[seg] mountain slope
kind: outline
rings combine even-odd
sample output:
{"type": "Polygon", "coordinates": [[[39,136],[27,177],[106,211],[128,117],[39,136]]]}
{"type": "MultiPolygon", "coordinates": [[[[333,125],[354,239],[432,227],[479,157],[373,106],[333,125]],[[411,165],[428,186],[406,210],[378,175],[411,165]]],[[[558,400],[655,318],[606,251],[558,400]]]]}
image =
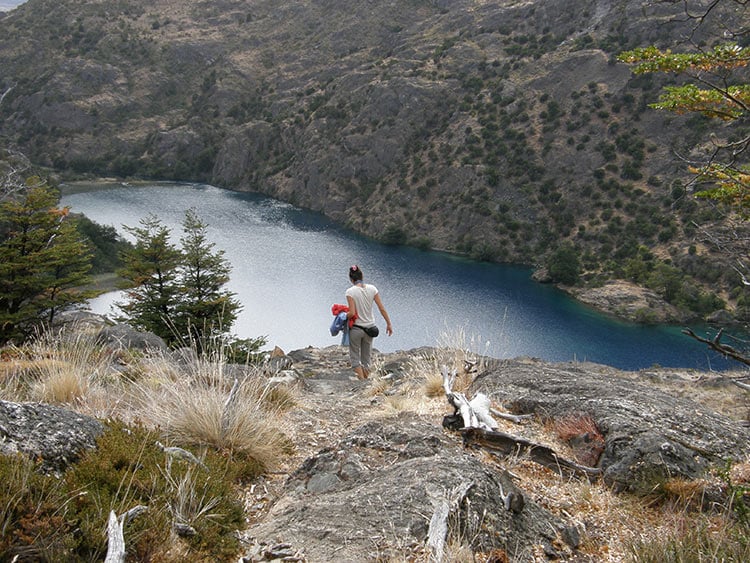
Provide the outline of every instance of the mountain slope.
{"type": "MultiPolygon", "coordinates": [[[[716,276],[718,259],[699,245],[691,250],[692,225],[714,217],[687,197],[681,183],[686,165],[675,154],[688,154],[705,131],[704,121],[658,114],[646,106],[659,95],[654,78],[636,77],[613,57],[625,49],[653,43],[674,47],[692,32],[694,40],[711,39],[711,20],[695,32],[692,23],[674,21],[681,7],[661,4],[644,8],[641,2],[595,0],[580,2],[431,0],[223,1],[185,3],[168,0],[30,1],[0,20],[0,90],[6,94],[0,105],[0,133],[39,164],[72,172],[204,181],[235,190],[261,192],[325,214],[357,231],[385,241],[465,253],[475,258],[540,265],[569,247],[575,250],[577,270],[589,284],[621,276],[646,284],[639,267],[651,274],[664,262],[725,293],[738,283],[730,274],[716,276]]],[[[707,312],[720,305],[699,291],[686,308],[707,312]]]]}

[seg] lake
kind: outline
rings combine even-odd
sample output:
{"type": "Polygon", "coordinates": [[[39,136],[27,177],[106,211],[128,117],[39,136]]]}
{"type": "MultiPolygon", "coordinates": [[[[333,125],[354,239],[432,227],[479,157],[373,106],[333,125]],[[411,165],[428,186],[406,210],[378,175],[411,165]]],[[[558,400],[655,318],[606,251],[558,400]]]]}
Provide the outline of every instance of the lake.
{"type": "Polygon", "coordinates": [[[26,0],[0,0],[0,11],[9,11],[26,2],[26,0]]]}
{"type": "MultiPolygon", "coordinates": [[[[554,287],[533,282],[527,268],[477,262],[443,253],[383,245],[349,232],[320,216],[279,201],[252,194],[237,193],[207,185],[158,183],[143,185],[74,186],[65,188],[62,204],[124,234],[123,225],[135,226],[150,213],[157,215],[178,241],[185,211],[193,207],[208,227],[209,238],[233,266],[229,288],[244,306],[232,330],[239,337],[267,336],[268,348],[278,346],[287,352],[309,346],[322,347],[340,343],[340,338],[330,336],[331,305],[345,302],[349,265],[360,264],[367,282],[376,284],[393,322],[394,336],[385,336],[385,323],[378,317],[381,333],[374,346],[384,352],[439,345],[460,345],[497,358],[528,356],[551,361],[592,361],[630,370],[659,366],[722,370],[733,366],[680,332],[680,327],[646,327],[612,319],[572,300],[554,287]]],[[[120,294],[110,293],[91,301],[90,309],[107,315],[120,294]]]]}

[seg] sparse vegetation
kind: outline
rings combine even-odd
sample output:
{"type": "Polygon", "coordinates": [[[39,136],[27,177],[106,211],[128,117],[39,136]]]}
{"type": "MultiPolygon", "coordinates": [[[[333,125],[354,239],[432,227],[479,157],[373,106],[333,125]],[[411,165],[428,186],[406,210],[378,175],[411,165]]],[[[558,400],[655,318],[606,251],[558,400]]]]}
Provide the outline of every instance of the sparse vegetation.
{"type": "Polygon", "coordinates": [[[103,558],[107,539],[102,533],[110,509],[119,514],[141,503],[149,509],[127,526],[129,551],[140,560],[178,561],[185,557],[202,561],[227,561],[239,549],[235,532],[244,524],[237,488],[243,480],[251,480],[274,466],[292,448],[280,422],[280,413],[294,404],[292,390],[270,389],[260,367],[248,366],[241,378],[231,379],[223,373],[228,367],[223,358],[214,360],[196,355],[181,367],[165,356],[114,354],[101,346],[86,331],[70,327],[64,331],[40,335],[25,345],[4,349],[0,387],[6,400],[39,400],[56,403],[106,419],[107,428],[95,451],[88,452],[60,479],[39,474],[36,461],[0,456],[3,486],[0,490],[0,545],[4,554],[19,554],[41,560],[84,561],[103,558]],[[209,470],[182,461],[173,461],[159,446],[160,442],[191,450],[209,470]],[[189,538],[176,540],[169,530],[178,523],[194,530],[189,538]],[[116,367],[128,363],[124,372],[116,367]]]}
{"type": "MultiPolygon", "coordinates": [[[[604,17],[611,25],[571,35],[590,26],[585,11],[561,9],[530,18],[525,4],[493,9],[461,11],[467,18],[445,18],[446,12],[464,10],[463,4],[421,12],[401,3],[384,23],[363,6],[330,7],[336,14],[320,23],[356,21],[362,35],[327,33],[325,48],[305,26],[308,6],[293,17],[281,17],[283,32],[270,35],[262,14],[234,14],[219,6],[190,10],[159,1],[145,9],[134,4],[114,10],[64,2],[40,19],[21,8],[1,23],[9,48],[2,51],[7,77],[0,85],[3,132],[36,162],[51,163],[58,172],[72,177],[88,174],[203,181],[231,188],[255,190],[330,214],[333,219],[389,244],[407,244],[464,253],[476,259],[543,265],[562,243],[571,243],[588,257],[579,273],[582,285],[619,275],[607,262],[614,255],[622,262],[641,244],[664,254],[692,243],[697,205],[689,193],[666,206],[671,178],[662,177],[670,159],[696,145],[708,123],[704,117],[673,122],[674,131],[648,111],[663,81],[646,73],[625,82],[610,81],[611,73],[593,62],[606,54],[608,67],[618,64],[611,54],[637,45],[640,37],[657,37],[666,44],[683,35],[684,25],[656,25],[648,12],[626,18],[614,8],[604,17]],[[436,20],[448,26],[426,46],[414,37],[413,31],[436,20]],[[315,190],[282,179],[306,177],[303,161],[317,169],[315,190]],[[588,212],[615,204],[616,213],[595,225],[589,223],[588,212]],[[561,82],[557,73],[568,64],[590,74],[561,82]],[[251,56],[242,45],[260,40],[265,49],[251,56]],[[312,83],[294,61],[301,61],[320,78],[312,83]],[[250,147],[251,164],[234,145],[250,147]],[[392,52],[393,33],[406,50],[392,52]],[[511,213],[497,211],[504,202],[511,202],[511,213]],[[521,234],[509,226],[522,224],[530,227],[521,234]],[[214,46],[223,45],[225,54],[217,59],[214,46]],[[542,193],[551,180],[557,189],[542,193]],[[340,70],[332,76],[327,71],[333,64],[340,70]],[[319,189],[327,190],[327,198],[316,197],[319,189]],[[662,223],[663,216],[675,220],[671,226],[662,223]],[[658,206],[658,216],[643,207],[658,206]],[[375,225],[368,216],[384,217],[375,225]]],[[[686,272],[685,282],[723,296],[738,288],[736,278],[710,282],[686,272]]],[[[684,298],[673,303],[691,313],[704,314],[703,303],[684,298]]],[[[727,270],[720,256],[700,248],[699,253],[716,270],[727,270]]],[[[104,267],[105,253],[97,252],[95,268],[104,267]]],[[[671,265],[682,270],[683,262],[672,256],[671,265]]]]}
{"type": "MultiPolygon", "coordinates": [[[[610,13],[596,15],[608,24],[592,28],[590,12],[522,3],[504,6],[502,19],[489,7],[450,17],[460,7],[395,3],[387,16],[365,3],[342,4],[324,19],[297,5],[279,3],[274,27],[260,6],[247,13],[225,13],[220,5],[179,6],[158,0],[150,4],[47,2],[43,11],[23,9],[1,20],[0,130],[7,140],[67,177],[93,174],[193,180],[262,191],[325,212],[387,243],[446,248],[477,259],[546,264],[557,283],[588,284],[621,277],[650,288],[684,310],[703,315],[727,306],[747,318],[748,296],[727,260],[707,250],[698,226],[724,218],[696,201],[667,171],[674,152],[687,154],[708,130],[706,117],[658,121],[647,110],[662,82],[649,74],[607,83],[609,70],[561,81],[558,69],[596,67],[601,55],[635,47],[643,35],[668,45],[686,29],[610,13]],[[423,30],[439,23],[444,34],[425,42],[423,30]],[[334,187],[323,198],[307,184],[334,187]],[[361,32],[349,37],[347,29],[354,21],[361,32]]],[[[92,247],[66,228],[74,222],[45,193],[33,192],[44,205],[22,207],[2,185],[1,340],[18,339],[0,351],[0,390],[4,399],[55,402],[108,422],[98,446],[59,479],[41,475],[34,460],[0,456],[0,560],[102,560],[108,510],[120,513],[141,502],[149,509],[127,527],[132,558],[159,562],[237,560],[237,530],[245,525],[236,487],[279,465],[294,446],[312,447],[307,426],[302,440],[292,440],[278,417],[295,401],[293,389],[266,386],[261,338],[229,343],[220,337],[233,318],[231,299],[207,312],[203,293],[182,312],[169,301],[179,292],[170,287],[153,309],[136,311],[140,328],[159,326],[163,337],[193,347],[183,364],[166,355],[107,350],[83,333],[50,332],[23,342],[63,307],[85,297],[77,290],[86,280],[92,247]],[[24,212],[46,219],[37,251],[16,262],[14,229],[24,212]],[[157,442],[191,451],[209,470],[167,458],[157,442]],[[31,262],[58,268],[54,271],[22,272],[31,262]],[[176,523],[196,532],[188,538],[173,533],[176,523]],[[227,313],[217,325],[203,323],[227,313]]],[[[519,456],[502,461],[549,511],[576,519],[583,557],[629,561],[748,560],[747,463],[739,463],[704,483],[669,478],[651,499],[614,494],[602,485],[567,481],[519,456]],[[727,501],[704,509],[703,495],[711,485],[728,491],[727,501]]],[[[415,357],[399,386],[384,378],[372,386],[358,416],[416,413],[437,419],[445,411],[440,367],[447,364],[463,374],[455,389],[465,391],[487,363],[480,342],[460,334],[415,357]]],[[[571,440],[586,433],[599,448],[597,422],[578,412],[566,420],[530,420],[523,432],[572,456],[571,440]]],[[[700,169],[698,179],[719,181],[708,196],[746,208],[747,169],[711,165],[700,169]]],[[[731,84],[721,102],[687,87],[674,88],[659,104],[677,110],[685,99],[710,101],[713,108],[736,111],[726,100],[744,100],[748,92],[731,84]]],[[[121,240],[82,221],[77,228],[95,242],[94,268],[110,269],[121,240]]],[[[503,558],[507,553],[477,554],[468,545],[480,525],[450,529],[453,559],[503,558]]],[[[730,113],[734,123],[725,147],[747,148],[745,114],[730,113]]],[[[390,551],[414,561],[421,555],[389,531],[390,551]]],[[[193,250],[202,250],[200,221],[193,221],[193,250]]],[[[715,391],[702,390],[704,399],[727,411],[715,391]]],[[[744,67],[748,48],[736,47],[738,67],[744,67]]],[[[227,277],[218,259],[214,289],[227,277]]],[[[669,56],[669,64],[691,62],[690,56],[669,56]]],[[[650,323],[651,311],[643,309],[637,319],[650,323]]],[[[706,43],[700,53],[723,53],[706,43]]],[[[16,169],[2,161],[0,175],[16,169]]]]}
{"type": "MultiPolygon", "coordinates": [[[[260,365],[231,366],[224,357],[182,353],[180,362],[164,355],[107,352],[84,333],[72,331],[41,336],[27,346],[2,350],[2,396],[20,401],[31,396],[43,381],[70,373],[70,381],[86,381],[86,385],[74,384],[75,394],[62,393],[58,400],[79,411],[105,416],[107,428],[96,450],[88,453],[60,479],[42,476],[32,460],[0,457],[0,543],[5,553],[33,553],[35,557],[53,559],[62,553],[71,554],[75,561],[103,557],[107,541],[102,532],[109,509],[119,514],[140,503],[149,508],[125,528],[129,551],[140,559],[233,561],[238,551],[235,531],[245,526],[238,487],[279,466],[300,447],[310,449],[307,431],[294,440],[295,430],[283,422],[285,412],[300,399],[290,387],[268,387],[260,365]],[[159,444],[184,448],[208,468],[165,455],[159,444]],[[193,535],[179,536],[170,532],[176,524],[193,535]],[[117,395],[104,408],[101,395],[117,395]]],[[[502,462],[547,509],[585,522],[580,553],[595,558],[610,556],[630,561],[682,560],[689,552],[708,560],[719,554],[730,560],[747,554],[747,463],[739,463],[717,474],[711,482],[667,481],[658,497],[643,499],[610,491],[603,485],[564,480],[521,456],[502,462]],[[702,510],[702,489],[722,487],[730,491],[728,505],[702,510]]],[[[440,372],[443,365],[462,373],[453,389],[470,393],[471,380],[489,368],[494,361],[482,353],[487,343],[460,330],[442,335],[439,347],[412,355],[403,374],[394,380],[379,356],[373,371],[373,384],[361,397],[372,409],[353,408],[360,423],[371,417],[397,417],[410,413],[433,418],[448,414],[440,372]]],[[[595,421],[584,412],[555,420],[533,419],[523,424],[523,434],[583,463],[592,459],[578,456],[601,448],[601,433],[595,421]],[[575,439],[591,449],[576,450],[575,439]]],[[[464,524],[449,529],[450,552],[461,558],[471,555],[471,534],[464,524]]],[[[701,398],[726,411],[726,399],[705,387],[701,398]]],[[[501,430],[517,434],[519,427],[500,419],[501,430]]],[[[350,430],[344,425],[336,430],[340,434],[350,430]]]]}

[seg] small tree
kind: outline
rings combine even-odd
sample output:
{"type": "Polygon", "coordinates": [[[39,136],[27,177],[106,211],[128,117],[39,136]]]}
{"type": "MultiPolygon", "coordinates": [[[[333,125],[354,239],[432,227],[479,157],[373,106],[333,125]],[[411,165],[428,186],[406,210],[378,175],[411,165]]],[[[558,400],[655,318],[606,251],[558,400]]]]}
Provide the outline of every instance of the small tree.
{"type": "Polygon", "coordinates": [[[127,301],[117,304],[130,323],[140,330],[147,330],[161,337],[170,344],[191,343],[204,353],[212,339],[228,332],[235,320],[240,305],[234,294],[224,288],[229,279],[230,267],[222,251],[214,251],[215,244],[209,242],[206,235],[207,226],[192,209],[185,213],[180,249],[170,241],[171,231],[152,215],[142,220],[140,227],[125,227],[136,239],[135,245],[123,255],[124,268],[117,273],[124,279],[127,301]]]}
{"type": "Polygon", "coordinates": [[[69,215],[68,208],[57,208],[58,194],[39,177],[30,177],[23,188],[13,191],[14,196],[6,198],[0,205],[0,341],[4,342],[12,338],[26,336],[42,323],[52,323],[58,312],[83,302],[90,297],[92,293],[78,289],[90,281],[88,275],[91,269],[91,250],[76,229],[74,218],[69,215]]]}
{"type": "Polygon", "coordinates": [[[135,237],[135,243],[132,248],[124,252],[122,258],[124,266],[118,273],[123,280],[127,301],[115,304],[127,317],[130,323],[138,329],[152,332],[172,343],[176,337],[170,323],[174,317],[179,294],[178,271],[182,258],[180,251],[170,242],[170,230],[166,227],[152,214],[140,221],[140,227],[125,227],[125,230],[135,237]]]}
{"type": "MultiPolygon", "coordinates": [[[[723,44],[708,50],[701,50],[691,53],[675,53],[670,50],[661,50],[653,46],[633,50],[620,55],[620,60],[634,65],[634,72],[638,74],[658,72],[683,74],[691,81],[679,86],[666,87],[658,102],[650,105],[656,109],[670,111],[678,114],[695,113],[724,122],[744,123],[750,116],[750,85],[732,77],[733,72],[747,67],[750,62],[750,48],[732,44],[723,44]]],[[[750,215],[750,173],[743,157],[750,146],[750,136],[722,141],[714,135],[712,139],[713,149],[705,162],[689,162],[689,169],[694,175],[694,184],[705,186],[699,195],[727,203],[746,218],[750,215]]]]}
{"type": "Polygon", "coordinates": [[[549,257],[547,263],[547,267],[549,275],[552,281],[568,285],[574,285],[578,281],[580,273],[580,260],[578,251],[570,243],[565,243],[556,249],[549,257]]]}
{"type": "Polygon", "coordinates": [[[194,209],[186,211],[183,227],[184,235],[180,240],[182,247],[182,265],[179,278],[180,298],[176,308],[175,324],[179,335],[189,336],[202,350],[210,339],[227,332],[234,322],[241,306],[233,293],[223,287],[229,282],[230,266],[222,250],[214,250],[215,244],[209,242],[206,235],[207,225],[199,218],[194,209]]]}

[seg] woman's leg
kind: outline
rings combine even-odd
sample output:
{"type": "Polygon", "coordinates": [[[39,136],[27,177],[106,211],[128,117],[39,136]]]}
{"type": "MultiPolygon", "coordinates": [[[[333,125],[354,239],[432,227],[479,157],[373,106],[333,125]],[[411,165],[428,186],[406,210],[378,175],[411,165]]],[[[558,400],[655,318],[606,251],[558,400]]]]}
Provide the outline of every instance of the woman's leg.
{"type": "Polygon", "coordinates": [[[361,363],[363,371],[363,378],[368,378],[370,373],[370,362],[373,340],[373,338],[365,334],[360,344],[360,348],[361,350],[360,355],[361,363]]]}
{"type": "Polygon", "coordinates": [[[351,365],[358,379],[364,379],[367,377],[364,366],[363,368],[361,357],[364,340],[368,338],[362,329],[353,327],[350,331],[349,353],[351,365]]]}

